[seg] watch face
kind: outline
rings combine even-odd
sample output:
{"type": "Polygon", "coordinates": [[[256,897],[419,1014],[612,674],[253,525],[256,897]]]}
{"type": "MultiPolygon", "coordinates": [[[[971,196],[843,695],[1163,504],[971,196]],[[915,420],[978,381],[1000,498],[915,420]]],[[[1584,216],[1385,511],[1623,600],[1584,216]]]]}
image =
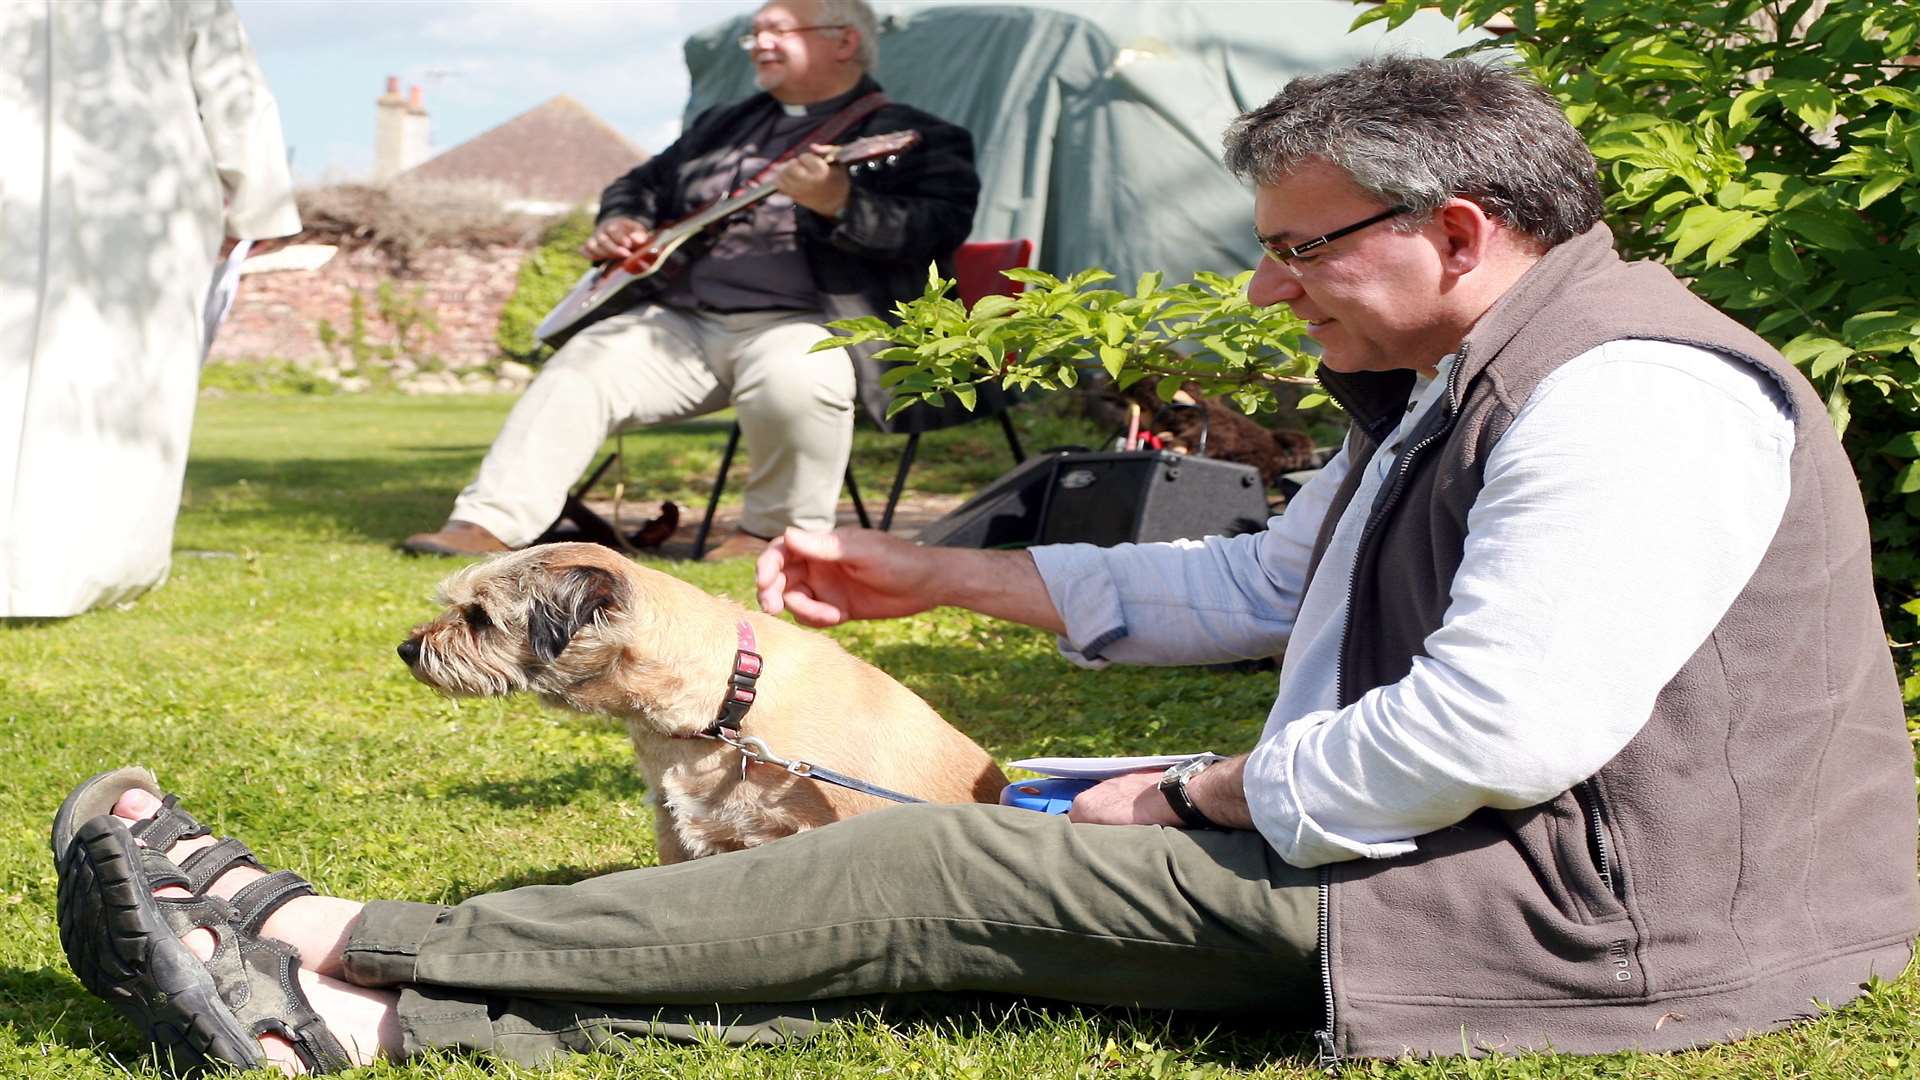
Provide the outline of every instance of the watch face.
{"type": "Polygon", "coordinates": [[[1211,758],[1200,757],[1172,766],[1163,777],[1163,783],[1184,783],[1213,763],[1211,758]]]}

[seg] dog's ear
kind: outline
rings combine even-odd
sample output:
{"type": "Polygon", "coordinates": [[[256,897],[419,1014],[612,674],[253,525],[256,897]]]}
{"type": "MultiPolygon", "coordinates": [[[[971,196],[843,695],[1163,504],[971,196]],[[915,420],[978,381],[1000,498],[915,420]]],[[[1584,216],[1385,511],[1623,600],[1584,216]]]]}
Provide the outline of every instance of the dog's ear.
{"type": "Polygon", "coordinates": [[[548,595],[535,597],[530,606],[528,624],[530,647],[540,662],[550,664],[560,656],[574,636],[600,613],[617,609],[625,582],[608,570],[587,566],[574,566],[557,572],[548,595]]]}

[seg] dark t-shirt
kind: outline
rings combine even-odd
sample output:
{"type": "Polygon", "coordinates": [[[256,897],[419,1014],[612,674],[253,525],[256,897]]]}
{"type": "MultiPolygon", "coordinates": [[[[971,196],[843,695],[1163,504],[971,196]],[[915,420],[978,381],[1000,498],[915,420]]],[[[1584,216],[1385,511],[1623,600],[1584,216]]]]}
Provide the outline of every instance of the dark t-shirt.
{"type": "MultiPolygon", "coordinates": [[[[661,298],[669,305],[725,312],[761,310],[808,310],[818,307],[818,291],[798,239],[795,204],[789,196],[776,192],[711,230],[711,246],[661,298]]],[[[685,206],[702,207],[733,192],[860,95],[858,86],[847,94],[803,107],[785,107],[773,113],[735,145],[714,151],[691,163],[691,175],[685,189],[685,206]]]]}

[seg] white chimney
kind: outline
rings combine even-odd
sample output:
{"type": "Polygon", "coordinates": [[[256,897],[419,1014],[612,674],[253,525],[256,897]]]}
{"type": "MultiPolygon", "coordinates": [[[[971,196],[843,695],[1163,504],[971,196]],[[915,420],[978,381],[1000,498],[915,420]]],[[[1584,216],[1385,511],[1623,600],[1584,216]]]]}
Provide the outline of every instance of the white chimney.
{"type": "Polygon", "coordinates": [[[388,76],[386,91],[377,101],[373,181],[384,182],[425,160],[429,155],[429,123],[420,86],[411,87],[409,96],[401,97],[398,77],[388,76]]]}

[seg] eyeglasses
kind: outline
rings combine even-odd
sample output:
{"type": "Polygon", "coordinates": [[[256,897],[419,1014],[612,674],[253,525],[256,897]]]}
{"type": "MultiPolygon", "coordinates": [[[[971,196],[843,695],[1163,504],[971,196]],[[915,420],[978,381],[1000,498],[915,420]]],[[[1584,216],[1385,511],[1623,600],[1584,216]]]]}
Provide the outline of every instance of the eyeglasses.
{"type": "Polygon", "coordinates": [[[758,39],[763,35],[778,37],[814,30],[837,30],[846,28],[846,24],[822,24],[804,26],[756,28],[740,35],[736,40],[741,49],[750,51],[757,47],[758,39]]]}
{"type": "Polygon", "coordinates": [[[1312,260],[1302,258],[1305,254],[1325,246],[1332,241],[1408,212],[1409,208],[1405,206],[1395,206],[1358,222],[1334,230],[1297,245],[1289,246],[1281,245],[1256,233],[1256,238],[1266,255],[1297,275],[1303,271],[1296,261],[1305,262],[1312,260]]]}

